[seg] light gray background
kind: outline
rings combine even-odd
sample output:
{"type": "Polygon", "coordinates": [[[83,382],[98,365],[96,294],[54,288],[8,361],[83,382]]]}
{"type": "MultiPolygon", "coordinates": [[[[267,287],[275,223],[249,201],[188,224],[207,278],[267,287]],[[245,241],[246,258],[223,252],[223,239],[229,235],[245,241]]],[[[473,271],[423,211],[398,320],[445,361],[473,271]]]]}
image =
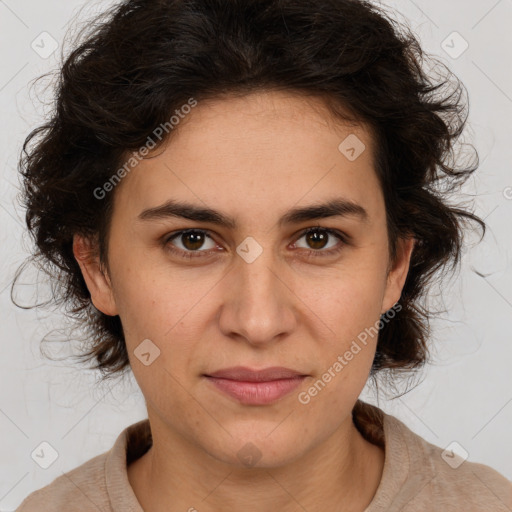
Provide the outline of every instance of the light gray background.
{"type": "MultiPolygon", "coordinates": [[[[511,228],[512,224],[512,138],[509,121],[512,117],[512,86],[510,49],[512,45],[512,0],[397,0],[384,3],[400,11],[418,35],[425,49],[439,56],[467,86],[470,100],[470,119],[466,139],[475,144],[481,156],[481,168],[465,189],[468,194],[476,193],[476,212],[488,222],[490,230],[483,243],[467,248],[460,274],[442,287],[446,313],[433,324],[436,365],[427,367],[418,388],[391,402],[382,395],[377,404],[429,441],[444,448],[456,440],[469,454],[469,460],[490,465],[512,480],[512,445],[510,438],[512,419],[512,337],[510,331],[512,308],[511,228]],[[456,59],[442,49],[443,40],[457,52],[462,42],[450,35],[456,30],[469,44],[468,50],[456,59]],[[487,277],[476,275],[475,269],[487,277]]],[[[61,315],[18,309],[11,303],[9,286],[14,272],[29,252],[28,238],[24,234],[23,212],[16,200],[18,181],[16,167],[22,140],[40,122],[48,108],[40,105],[28,87],[29,81],[57,65],[67,25],[85,3],[77,0],[0,1],[0,104],[1,108],[0,255],[2,263],[0,281],[1,324],[0,363],[0,511],[14,510],[28,493],[53,481],[56,477],[110,448],[122,428],[146,416],[143,398],[132,376],[109,387],[93,388],[98,376],[67,363],[55,363],[39,356],[39,341],[48,331],[61,325],[61,315]],[[58,451],[58,459],[47,469],[42,469],[31,458],[31,452],[45,440],[58,451]],[[59,49],[45,60],[30,47],[46,31],[59,43],[59,49]]],[[[35,276],[27,276],[18,297],[29,302],[35,294],[35,276]]],[[[112,2],[88,3],[80,18],[109,6],[112,2]]],[[[69,352],[62,343],[51,348],[56,358],[69,352]]],[[[363,397],[376,403],[376,396],[368,389],[363,397]]],[[[51,99],[40,90],[40,99],[51,99]]],[[[476,235],[467,241],[476,242],[476,235]]]]}

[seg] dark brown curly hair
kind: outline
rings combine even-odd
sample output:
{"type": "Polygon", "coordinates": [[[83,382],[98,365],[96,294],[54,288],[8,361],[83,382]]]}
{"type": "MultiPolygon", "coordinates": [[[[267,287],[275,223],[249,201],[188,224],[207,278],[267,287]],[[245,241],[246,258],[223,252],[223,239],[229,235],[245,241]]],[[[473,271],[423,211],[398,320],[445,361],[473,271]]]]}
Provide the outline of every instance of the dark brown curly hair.
{"type": "Polygon", "coordinates": [[[456,167],[455,151],[468,117],[466,89],[441,61],[426,55],[408,27],[366,0],[125,0],[88,23],[78,36],[73,49],[59,67],[55,92],[55,107],[48,122],[32,131],[24,142],[19,161],[27,226],[37,245],[32,260],[51,276],[54,287],[53,304],[63,304],[72,321],[86,327],[86,346],[79,359],[92,362],[106,379],[130,367],[120,318],[103,315],[94,306],[71,247],[74,234],[96,238],[101,261],[106,263],[113,190],[100,201],[94,193],[124,164],[127,152],[140,149],[154,130],[192,97],[198,101],[267,90],[291,91],[322,99],[338,119],[366,123],[374,133],[376,170],[385,198],[391,262],[395,258],[398,238],[413,235],[417,241],[400,301],[401,311],[381,327],[372,372],[419,369],[428,359],[429,320],[433,312],[422,303],[437,272],[451,262],[454,269],[461,258],[464,221],[476,221],[485,232],[486,224],[466,207],[448,205],[448,194],[458,188],[478,168],[478,155],[468,164],[456,167]],[[425,63],[433,66],[425,72],[425,63]]]}

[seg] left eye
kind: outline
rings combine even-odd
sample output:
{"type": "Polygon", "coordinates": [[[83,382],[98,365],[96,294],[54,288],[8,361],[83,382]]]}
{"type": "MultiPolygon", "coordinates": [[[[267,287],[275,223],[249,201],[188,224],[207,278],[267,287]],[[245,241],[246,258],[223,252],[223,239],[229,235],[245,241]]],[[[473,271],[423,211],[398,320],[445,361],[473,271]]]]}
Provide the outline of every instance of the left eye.
{"type": "MultiPolygon", "coordinates": [[[[336,243],[335,243],[328,247],[328,241],[334,237],[340,241],[344,241],[342,236],[334,231],[326,228],[314,227],[315,228],[310,228],[300,236],[299,240],[305,237],[306,242],[309,246],[303,247],[306,249],[313,249],[313,252],[330,252],[330,248],[331,249],[336,247],[336,243]],[[321,251],[319,250],[328,248],[329,250],[321,251]]],[[[297,246],[297,242],[293,245],[297,246]]]]}

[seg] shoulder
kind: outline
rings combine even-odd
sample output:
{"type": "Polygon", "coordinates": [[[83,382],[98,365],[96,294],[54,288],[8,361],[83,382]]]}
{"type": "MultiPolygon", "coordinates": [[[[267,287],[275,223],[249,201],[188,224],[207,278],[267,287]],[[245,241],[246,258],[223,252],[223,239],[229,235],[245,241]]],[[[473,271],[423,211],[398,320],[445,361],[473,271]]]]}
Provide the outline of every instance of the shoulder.
{"type": "Polygon", "coordinates": [[[432,496],[440,505],[456,507],[464,506],[467,511],[479,511],[488,510],[508,512],[512,511],[512,482],[493,468],[483,464],[468,461],[457,455],[449,448],[443,449],[420,438],[425,456],[429,458],[431,465],[431,473],[432,479],[430,487],[432,491],[432,496]]]}
{"type": "Polygon", "coordinates": [[[491,510],[495,512],[510,512],[512,508],[512,482],[492,468],[486,465],[466,460],[458,455],[449,447],[445,449],[430,443],[412,431],[397,419],[387,416],[388,430],[394,430],[397,437],[401,438],[408,461],[409,471],[404,488],[416,480],[416,485],[410,485],[410,496],[404,493],[405,499],[410,498],[404,511],[442,510],[446,511],[465,510],[465,512],[478,512],[491,510]]]}
{"type": "Polygon", "coordinates": [[[72,470],[61,475],[48,485],[28,495],[15,512],[95,512],[102,511],[143,512],[130,485],[127,472],[128,464],[139,457],[151,446],[152,440],[151,431],[148,419],[144,419],[125,428],[118,436],[111,449],[89,460],[72,470]]]}
{"type": "Polygon", "coordinates": [[[386,413],[376,406],[359,401],[354,409],[354,422],[367,441],[383,446],[385,453],[385,461],[380,484],[372,501],[364,512],[429,512],[433,510],[447,512],[512,512],[512,482],[491,467],[464,459],[451,450],[451,445],[446,449],[432,444],[411,430],[397,418],[386,413]]]}
{"type": "Polygon", "coordinates": [[[64,473],[46,486],[29,494],[15,511],[18,512],[39,512],[43,510],[47,512],[83,512],[103,510],[110,510],[105,479],[105,465],[109,451],[87,461],[71,471],[64,473]]]}

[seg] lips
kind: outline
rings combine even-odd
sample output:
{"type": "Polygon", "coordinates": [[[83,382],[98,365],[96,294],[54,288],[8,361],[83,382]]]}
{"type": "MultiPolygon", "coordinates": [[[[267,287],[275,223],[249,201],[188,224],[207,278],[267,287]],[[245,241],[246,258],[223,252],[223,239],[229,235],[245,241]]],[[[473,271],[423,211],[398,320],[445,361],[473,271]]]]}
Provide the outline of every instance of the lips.
{"type": "Polygon", "coordinates": [[[261,370],[254,370],[244,367],[234,367],[217,371],[204,376],[217,390],[240,403],[246,405],[263,405],[270,404],[289,394],[300,385],[307,376],[297,371],[282,367],[272,367],[261,370]]]}
{"type": "Polygon", "coordinates": [[[290,379],[304,375],[299,372],[283,367],[271,367],[260,370],[254,370],[244,367],[233,367],[231,368],[223,369],[207,375],[207,376],[218,378],[248,382],[264,382],[285,379],[290,379]]]}

